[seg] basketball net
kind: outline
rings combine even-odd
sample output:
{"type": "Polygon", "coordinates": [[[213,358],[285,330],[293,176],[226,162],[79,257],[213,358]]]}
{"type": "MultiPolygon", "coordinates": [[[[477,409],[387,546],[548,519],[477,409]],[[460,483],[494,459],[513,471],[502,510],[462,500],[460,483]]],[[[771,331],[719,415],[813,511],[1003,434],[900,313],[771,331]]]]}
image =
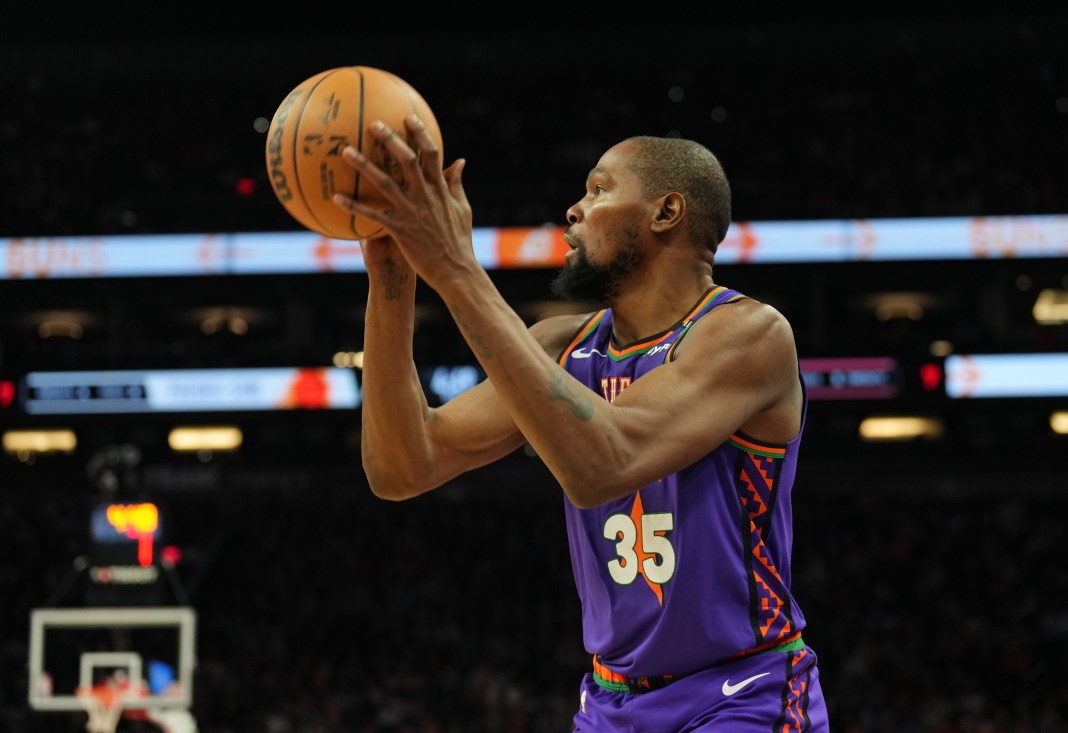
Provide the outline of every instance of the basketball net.
{"type": "Polygon", "coordinates": [[[88,688],[82,687],[77,688],[77,695],[89,717],[86,726],[87,733],[114,733],[123,711],[123,691],[120,686],[112,682],[105,682],[88,688]]]}

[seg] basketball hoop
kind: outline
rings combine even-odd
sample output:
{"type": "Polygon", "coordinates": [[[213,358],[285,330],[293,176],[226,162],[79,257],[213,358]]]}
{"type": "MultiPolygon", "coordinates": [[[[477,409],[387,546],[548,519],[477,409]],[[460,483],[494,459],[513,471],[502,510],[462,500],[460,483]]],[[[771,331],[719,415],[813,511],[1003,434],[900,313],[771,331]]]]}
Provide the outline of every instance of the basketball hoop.
{"type": "Polygon", "coordinates": [[[87,733],[114,733],[123,712],[123,692],[121,688],[113,683],[106,682],[88,687],[78,687],[76,693],[79,700],[88,716],[86,727],[87,733]]]}

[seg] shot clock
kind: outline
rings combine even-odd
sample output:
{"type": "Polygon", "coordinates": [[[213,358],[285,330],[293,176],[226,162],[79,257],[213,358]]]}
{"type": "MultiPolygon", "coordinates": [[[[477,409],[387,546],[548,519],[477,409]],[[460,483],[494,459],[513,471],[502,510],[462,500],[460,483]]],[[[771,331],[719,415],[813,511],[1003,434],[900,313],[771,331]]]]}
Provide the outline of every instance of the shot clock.
{"type": "Polygon", "coordinates": [[[159,505],[150,501],[102,501],[93,505],[90,514],[90,537],[91,543],[85,600],[91,605],[153,605],[162,602],[166,585],[163,581],[163,574],[173,563],[174,548],[163,548],[163,517],[159,505]]]}

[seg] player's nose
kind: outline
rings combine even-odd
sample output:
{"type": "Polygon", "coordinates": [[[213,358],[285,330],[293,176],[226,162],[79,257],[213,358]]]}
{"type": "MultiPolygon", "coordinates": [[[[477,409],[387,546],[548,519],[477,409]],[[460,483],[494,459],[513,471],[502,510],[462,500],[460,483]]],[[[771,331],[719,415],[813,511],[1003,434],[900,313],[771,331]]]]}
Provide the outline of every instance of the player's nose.
{"type": "Polygon", "coordinates": [[[574,224],[581,220],[581,211],[578,203],[576,203],[567,209],[565,213],[565,217],[568,223],[573,225],[574,224]]]}

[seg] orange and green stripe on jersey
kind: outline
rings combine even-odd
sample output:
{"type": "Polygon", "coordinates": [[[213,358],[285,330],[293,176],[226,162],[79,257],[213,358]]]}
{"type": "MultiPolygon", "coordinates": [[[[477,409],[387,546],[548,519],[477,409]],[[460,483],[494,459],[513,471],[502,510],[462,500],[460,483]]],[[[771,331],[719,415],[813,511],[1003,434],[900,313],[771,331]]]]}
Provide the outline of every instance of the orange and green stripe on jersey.
{"type": "Polygon", "coordinates": [[[718,305],[747,297],[742,294],[722,286],[717,286],[710,289],[687,315],[674,327],[662,334],[641,342],[629,345],[621,349],[617,349],[610,342],[608,348],[610,357],[617,361],[628,357],[646,352],[668,339],[677,335],[674,342],[666,354],[665,361],[669,361],[676,345],[680,342],[683,336],[696,319],[705,312],[718,305]]]}
{"type": "Polygon", "coordinates": [[[745,298],[743,294],[722,286],[718,286],[711,289],[705,296],[683,320],[679,334],[665,356],[665,362],[673,360],[675,351],[685,335],[698,317],[715,307],[724,303],[730,303],[745,298]]]}
{"type": "Polygon", "coordinates": [[[592,334],[597,328],[607,312],[607,309],[602,309],[593,315],[579,331],[573,340],[564,350],[558,359],[558,364],[563,367],[566,363],[567,358],[575,348],[592,334]]]}
{"type": "Polygon", "coordinates": [[[594,654],[593,659],[593,676],[596,683],[603,688],[611,691],[624,693],[639,694],[662,688],[673,681],[682,677],[677,675],[647,676],[636,678],[628,678],[604,666],[594,654]]]}
{"type": "Polygon", "coordinates": [[[766,457],[766,458],[779,459],[785,457],[786,449],[784,445],[764,443],[759,443],[739,433],[734,433],[729,437],[727,442],[745,452],[766,457]]]}

